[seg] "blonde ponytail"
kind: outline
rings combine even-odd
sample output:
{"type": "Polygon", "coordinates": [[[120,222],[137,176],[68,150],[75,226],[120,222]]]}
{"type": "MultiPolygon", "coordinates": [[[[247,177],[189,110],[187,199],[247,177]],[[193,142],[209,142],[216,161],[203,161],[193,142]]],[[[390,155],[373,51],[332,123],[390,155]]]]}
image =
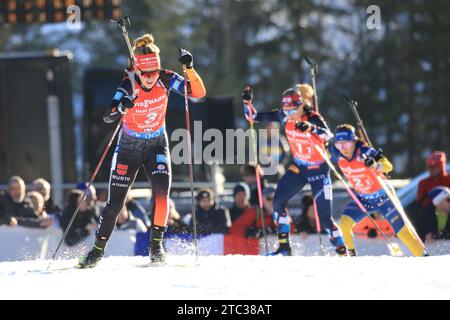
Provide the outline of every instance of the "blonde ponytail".
{"type": "Polygon", "coordinates": [[[141,55],[155,53],[159,55],[160,51],[159,47],[155,45],[155,40],[153,35],[151,34],[145,34],[134,41],[133,51],[135,55],[141,55]]]}
{"type": "Polygon", "coordinates": [[[314,91],[312,87],[308,84],[297,84],[296,86],[296,90],[298,94],[300,94],[307,104],[311,105],[312,104],[312,100],[314,95],[314,91]]]}

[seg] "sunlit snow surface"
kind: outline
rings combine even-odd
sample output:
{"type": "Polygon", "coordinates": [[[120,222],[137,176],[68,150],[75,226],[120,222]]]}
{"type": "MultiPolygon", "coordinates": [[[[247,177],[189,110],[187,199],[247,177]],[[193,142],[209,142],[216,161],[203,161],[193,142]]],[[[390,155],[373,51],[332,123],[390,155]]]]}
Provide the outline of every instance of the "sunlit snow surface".
{"type": "Polygon", "coordinates": [[[48,261],[5,262],[0,264],[0,299],[175,299],[353,299],[450,299],[450,278],[448,274],[450,263],[450,256],[440,256],[425,258],[399,258],[383,256],[350,258],[328,257],[298,257],[230,256],[200,256],[197,267],[194,256],[171,256],[167,266],[142,268],[149,260],[143,257],[107,257],[95,269],[85,270],[60,270],[75,264],[77,260],[60,260],[53,263],[50,272],[46,272],[48,261]]]}

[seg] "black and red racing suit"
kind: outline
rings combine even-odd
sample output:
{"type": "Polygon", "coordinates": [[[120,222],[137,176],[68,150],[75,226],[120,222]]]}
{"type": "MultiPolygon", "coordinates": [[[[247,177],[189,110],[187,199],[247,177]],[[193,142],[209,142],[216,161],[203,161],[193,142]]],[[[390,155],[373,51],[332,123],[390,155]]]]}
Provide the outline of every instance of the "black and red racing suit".
{"type": "MultiPolygon", "coordinates": [[[[152,186],[153,200],[153,217],[152,226],[163,228],[167,227],[168,209],[168,198],[171,182],[171,163],[167,133],[165,127],[165,118],[170,90],[174,90],[180,93],[184,93],[184,78],[174,72],[166,70],[161,70],[156,84],[150,89],[144,87],[137,76],[133,74],[134,78],[134,85],[130,80],[130,76],[125,77],[122,82],[103,120],[108,123],[113,122],[119,118],[118,108],[124,96],[135,94],[134,108],[129,109],[123,117],[123,124],[118,139],[111,166],[107,204],[101,214],[100,225],[96,235],[98,241],[102,241],[106,244],[112,233],[118,216],[123,209],[129,191],[137,175],[139,169],[142,165],[152,186]]],[[[202,98],[207,94],[202,81],[194,69],[188,69],[186,73],[188,78],[188,94],[195,98],[202,98]]]]}

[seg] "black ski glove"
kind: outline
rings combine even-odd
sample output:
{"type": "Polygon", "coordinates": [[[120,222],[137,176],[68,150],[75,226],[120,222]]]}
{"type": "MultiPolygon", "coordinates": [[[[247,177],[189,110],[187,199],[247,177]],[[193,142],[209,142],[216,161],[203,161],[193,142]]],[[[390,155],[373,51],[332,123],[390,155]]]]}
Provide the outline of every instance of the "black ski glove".
{"type": "Polygon", "coordinates": [[[250,86],[246,86],[248,87],[245,87],[241,94],[243,100],[245,101],[252,102],[253,98],[253,91],[251,87],[250,86]]]}
{"type": "Polygon", "coordinates": [[[189,69],[193,68],[193,55],[188,51],[184,49],[180,48],[180,56],[179,60],[181,64],[186,66],[187,69],[189,69]]]}
{"type": "Polygon", "coordinates": [[[377,162],[373,157],[369,157],[365,159],[364,164],[366,166],[372,169],[376,168],[377,162]]]}
{"type": "Polygon", "coordinates": [[[133,108],[134,106],[134,101],[136,98],[132,96],[128,95],[127,95],[123,97],[120,104],[118,108],[119,112],[123,114],[126,113],[127,110],[133,108]]]}
{"type": "Polygon", "coordinates": [[[296,125],[296,129],[302,132],[311,131],[312,131],[313,127],[313,125],[311,123],[307,122],[297,122],[296,125]]]}

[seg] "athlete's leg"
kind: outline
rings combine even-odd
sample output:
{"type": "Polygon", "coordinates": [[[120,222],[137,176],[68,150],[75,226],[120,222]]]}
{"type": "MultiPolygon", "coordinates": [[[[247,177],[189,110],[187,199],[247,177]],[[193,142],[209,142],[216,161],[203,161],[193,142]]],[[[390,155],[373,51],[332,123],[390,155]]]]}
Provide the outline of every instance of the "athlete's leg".
{"type": "Polygon", "coordinates": [[[281,179],[278,184],[274,197],[274,211],[273,216],[275,223],[278,227],[278,235],[280,246],[278,250],[273,254],[279,254],[290,255],[291,251],[289,239],[290,227],[289,217],[287,212],[286,207],[290,199],[294,196],[305,186],[306,182],[305,178],[303,177],[299,167],[292,165],[287,172],[281,179]]]}
{"type": "Polygon", "coordinates": [[[134,181],[141,164],[141,156],[144,141],[122,134],[119,139],[112,161],[111,165],[107,204],[101,213],[100,222],[100,226],[96,234],[96,246],[105,247],[115,227],[118,216],[124,208],[127,195],[134,181]]]}
{"type": "Polygon", "coordinates": [[[424,256],[424,248],[418,238],[414,234],[410,228],[405,223],[399,212],[395,208],[392,202],[386,197],[380,204],[379,212],[389,221],[399,239],[404,243],[411,253],[415,256],[424,256]]]}
{"type": "Polygon", "coordinates": [[[162,245],[165,229],[166,231],[169,211],[168,205],[171,182],[171,164],[170,153],[166,136],[161,136],[150,143],[147,149],[148,153],[145,163],[145,170],[152,186],[152,200],[153,204],[151,233],[149,247],[150,255],[152,262],[163,262],[165,258],[165,254],[162,245]]]}
{"type": "Polygon", "coordinates": [[[96,240],[94,246],[88,254],[79,260],[79,268],[91,268],[96,266],[103,256],[107,243],[115,227],[117,218],[120,213],[124,208],[125,201],[130,188],[135,178],[141,163],[141,158],[142,150],[138,150],[143,147],[142,141],[125,135],[120,135],[112,161],[111,166],[107,205],[101,213],[100,220],[100,225],[96,233],[96,240]]]}
{"type": "Polygon", "coordinates": [[[340,223],[339,225],[341,229],[344,239],[345,244],[348,250],[352,255],[356,255],[355,246],[353,235],[352,231],[356,224],[360,222],[365,216],[363,212],[357,205],[355,202],[350,202],[345,209],[340,219],[340,223]]]}
{"type": "Polygon", "coordinates": [[[313,194],[316,203],[321,226],[329,235],[330,241],[335,248],[338,254],[345,254],[346,252],[345,246],[339,226],[335,222],[332,217],[332,185],[330,175],[330,171],[326,164],[322,164],[319,168],[308,170],[308,182],[310,183],[313,194]]]}

